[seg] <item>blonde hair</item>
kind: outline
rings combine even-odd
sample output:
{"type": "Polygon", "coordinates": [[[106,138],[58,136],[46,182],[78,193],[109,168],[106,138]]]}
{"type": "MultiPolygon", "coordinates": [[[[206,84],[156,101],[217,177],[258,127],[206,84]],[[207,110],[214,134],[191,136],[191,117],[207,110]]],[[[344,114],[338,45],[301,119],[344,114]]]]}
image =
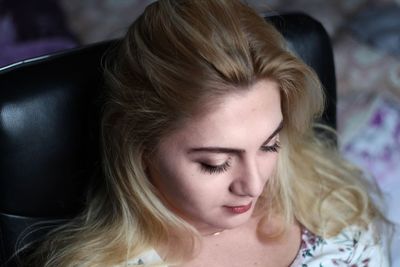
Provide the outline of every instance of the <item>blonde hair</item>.
{"type": "Polygon", "coordinates": [[[355,224],[365,226],[379,213],[368,196],[359,171],[340,158],[334,147],[326,144],[314,132],[314,123],[324,108],[323,90],[314,72],[292,53],[287,48],[283,38],[274,27],[267,23],[250,8],[236,0],[162,0],[148,6],[144,13],[132,24],[115,53],[111,54],[105,69],[109,94],[104,109],[102,121],[102,141],[105,176],[104,181],[91,199],[85,211],[77,218],[54,232],[37,253],[39,255],[44,252],[41,266],[111,266],[136,256],[150,248],[173,243],[175,248],[168,256],[169,261],[181,261],[193,255],[199,236],[195,229],[167,208],[158,197],[157,189],[150,183],[146,173],[146,164],[161,139],[201,112],[209,112],[219,99],[236,90],[249,90],[249,86],[262,79],[271,79],[278,83],[281,94],[281,103],[284,120],[284,128],[280,136],[282,147],[279,157],[276,175],[266,186],[257,208],[267,219],[277,215],[286,227],[295,220],[314,233],[326,236],[334,235],[348,225],[355,224]]]}

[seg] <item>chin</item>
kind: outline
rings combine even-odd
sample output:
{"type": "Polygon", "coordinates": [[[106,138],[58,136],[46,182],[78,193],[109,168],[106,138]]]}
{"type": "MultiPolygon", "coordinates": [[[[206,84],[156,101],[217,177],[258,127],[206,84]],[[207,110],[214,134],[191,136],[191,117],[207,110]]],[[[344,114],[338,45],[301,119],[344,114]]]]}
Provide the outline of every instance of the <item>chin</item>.
{"type": "Polygon", "coordinates": [[[249,221],[252,217],[252,213],[250,212],[249,212],[245,214],[238,214],[231,216],[223,218],[222,218],[213,224],[214,226],[215,227],[221,229],[233,229],[241,226],[249,221]]]}
{"type": "Polygon", "coordinates": [[[254,208],[252,208],[246,212],[239,214],[235,214],[227,212],[217,213],[212,216],[210,214],[207,216],[182,216],[186,221],[199,230],[202,229],[209,229],[206,231],[218,231],[228,229],[233,229],[241,226],[251,220],[253,214],[254,208]]]}

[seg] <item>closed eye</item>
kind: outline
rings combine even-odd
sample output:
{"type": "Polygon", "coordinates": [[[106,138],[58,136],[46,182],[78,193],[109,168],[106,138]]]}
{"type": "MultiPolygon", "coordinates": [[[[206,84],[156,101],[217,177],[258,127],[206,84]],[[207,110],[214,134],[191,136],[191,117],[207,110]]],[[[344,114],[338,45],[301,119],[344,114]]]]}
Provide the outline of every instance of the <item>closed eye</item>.
{"type": "Polygon", "coordinates": [[[265,152],[275,152],[275,153],[279,151],[280,147],[280,143],[279,140],[275,140],[277,141],[273,144],[274,145],[268,146],[265,145],[261,147],[261,150],[265,152]]]}
{"type": "Polygon", "coordinates": [[[230,166],[231,166],[230,161],[226,161],[226,162],[220,165],[212,165],[204,163],[201,163],[201,170],[209,174],[218,174],[224,172],[226,172],[230,166]]]}

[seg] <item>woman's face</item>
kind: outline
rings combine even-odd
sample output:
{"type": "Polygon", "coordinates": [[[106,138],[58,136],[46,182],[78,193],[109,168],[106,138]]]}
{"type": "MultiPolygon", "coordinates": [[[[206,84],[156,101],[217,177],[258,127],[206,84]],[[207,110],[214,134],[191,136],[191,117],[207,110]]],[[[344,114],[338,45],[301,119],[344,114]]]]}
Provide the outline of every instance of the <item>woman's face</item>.
{"type": "Polygon", "coordinates": [[[150,167],[151,180],[159,191],[163,199],[171,209],[197,228],[201,232],[205,233],[223,229],[230,229],[241,225],[249,219],[268,179],[273,175],[276,165],[279,148],[279,131],[282,126],[282,116],[279,91],[276,83],[268,80],[261,80],[243,92],[229,95],[221,100],[215,109],[186,123],[183,127],[164,139],[158,148],[155,158],[150,167]]]}

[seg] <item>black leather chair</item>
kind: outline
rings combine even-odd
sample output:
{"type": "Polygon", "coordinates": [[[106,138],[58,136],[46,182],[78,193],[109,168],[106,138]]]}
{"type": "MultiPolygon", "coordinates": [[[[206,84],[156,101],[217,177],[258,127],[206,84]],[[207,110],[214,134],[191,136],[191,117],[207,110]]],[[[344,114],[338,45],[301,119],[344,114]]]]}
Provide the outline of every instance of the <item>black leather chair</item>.
{"type": "MultiPolygon", "coordinates": [[[[79,212],[84,205],[87,192],[91,180],[101,175],[98,135],[99,123],[99,114],[101,106],[102,78],[101,60],[104,53],[116,41],[109,41],[56,54],[38,58],[0,69],[0,266],[19,266],[15,258],[10,259],[18,247],[41,237],[55,225],[69,219],[79,212]]],[[[331,45],[328,35],[321,24],[307,15],[299,13],[265,17],[279,29],[300,57],[317,72],[326,90],[328,104],[323,119],[329,125],[336,127],[336,90],[334,65],[331,45]]]]}

